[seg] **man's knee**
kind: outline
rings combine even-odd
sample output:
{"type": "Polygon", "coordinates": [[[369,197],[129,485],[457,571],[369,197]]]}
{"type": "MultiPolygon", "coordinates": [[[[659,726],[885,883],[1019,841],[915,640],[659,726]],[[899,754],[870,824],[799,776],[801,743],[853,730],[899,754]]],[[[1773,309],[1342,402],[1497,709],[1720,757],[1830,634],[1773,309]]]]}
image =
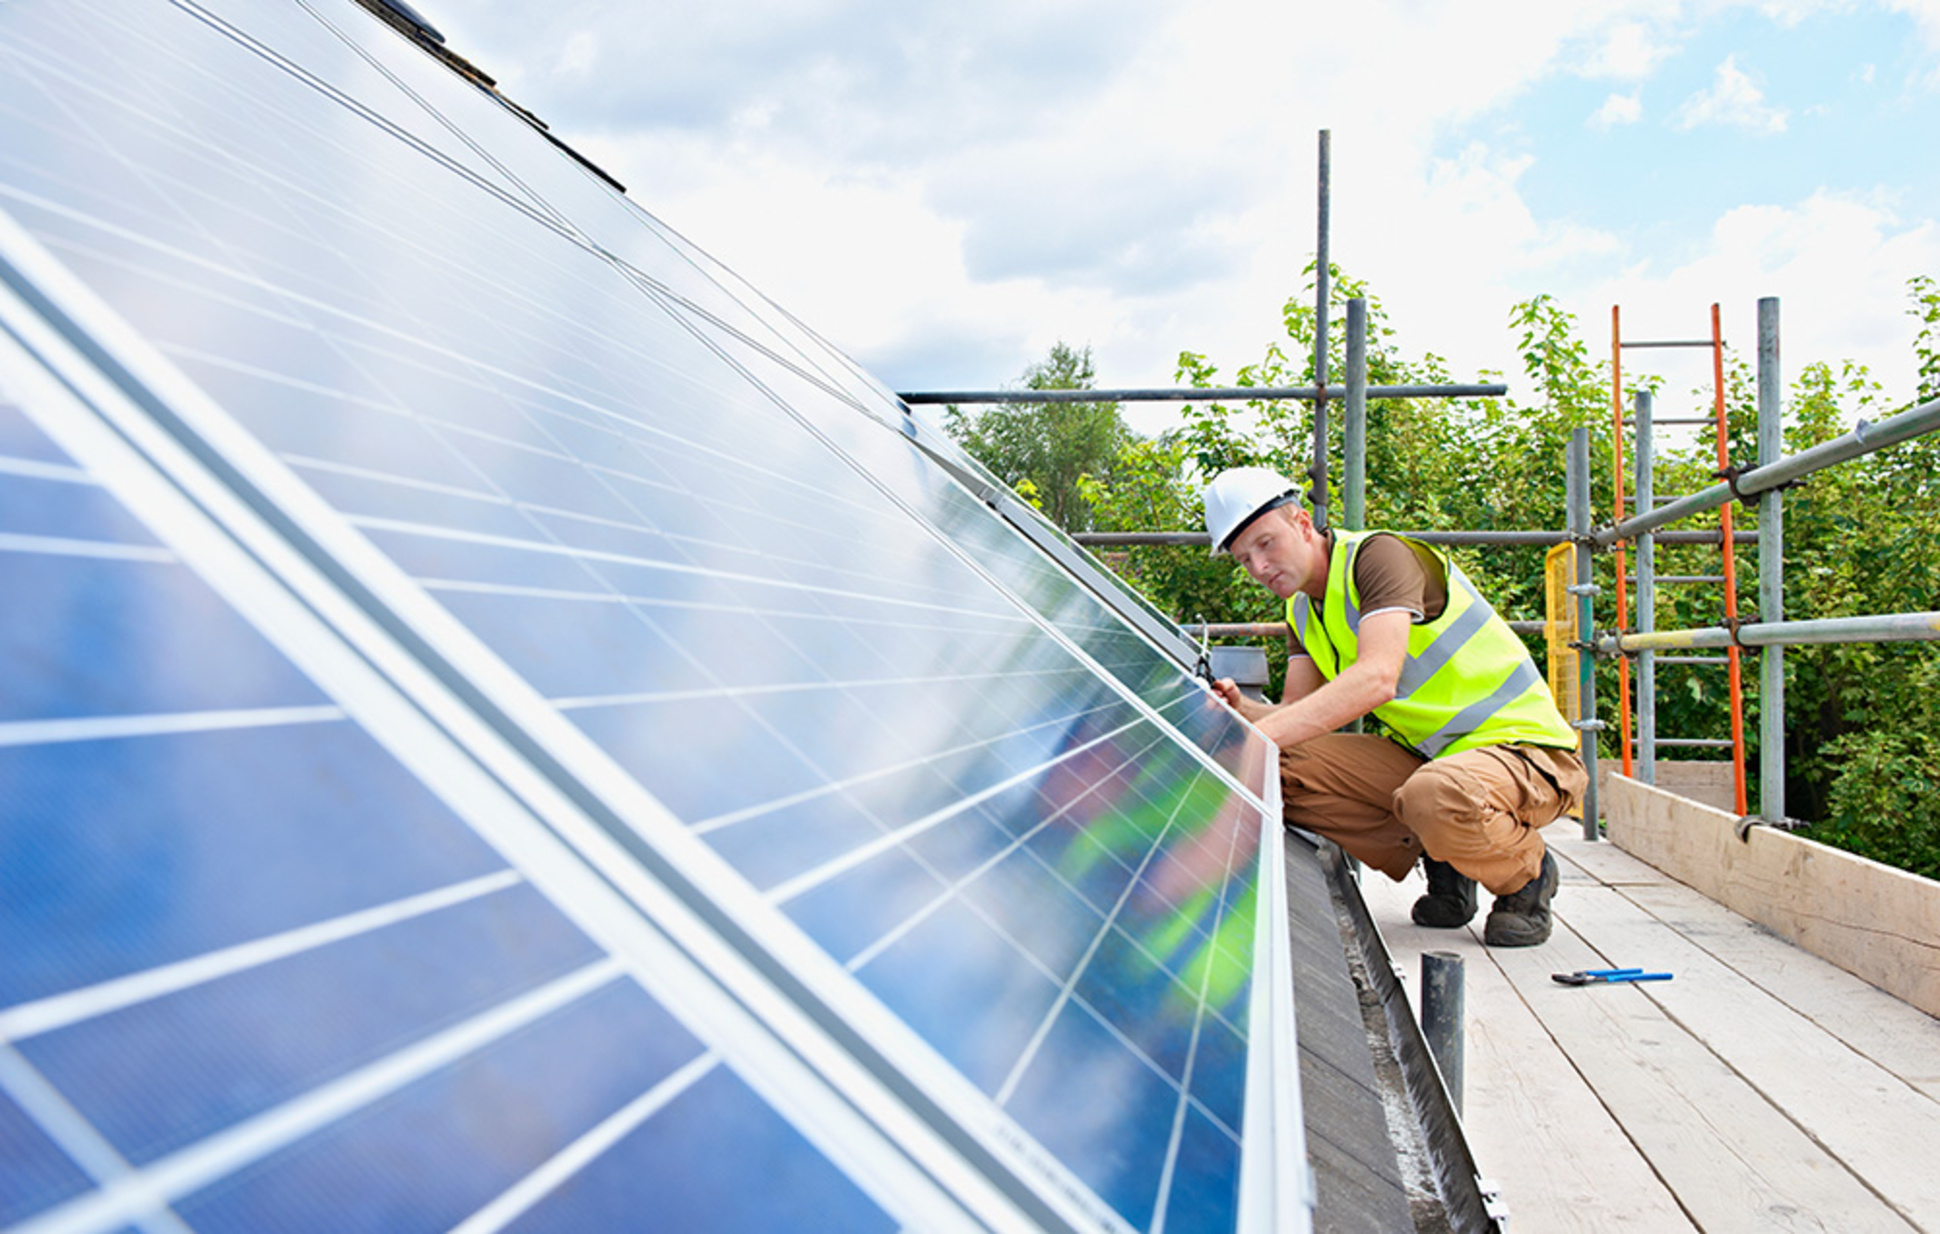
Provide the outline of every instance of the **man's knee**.
{"type": "MultiPolygon", "coordinates": [[[[1462,774],[1458,768],[1432,762],[1419,770],[1398,788],[1394,795],[1394,812],[1417,836],[1426,836],[1451,826],[1472,825],[1480,821],[1486,805],[1483,793],[1472,777],[1462,774]]],[[[1436,855],[1431,847],[1430,856],[1436,855]]]]}

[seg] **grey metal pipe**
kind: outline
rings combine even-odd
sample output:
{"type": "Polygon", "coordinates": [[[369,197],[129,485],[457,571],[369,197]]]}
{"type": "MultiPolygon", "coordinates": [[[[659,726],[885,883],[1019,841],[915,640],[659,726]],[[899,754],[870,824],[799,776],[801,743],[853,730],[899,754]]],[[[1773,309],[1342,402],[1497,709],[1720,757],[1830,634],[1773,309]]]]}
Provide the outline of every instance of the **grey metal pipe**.
{"type": "MultiPolygon", "coordinates": [[[[1798,645],[1876,642],[1940,641],[1940,611],[1908,613],[1784,622],[1763,622],[1740,625],[1736,639],[1741,645],[1768,648],[1798,645]]],[[[1730,631],[1720,626],[1599,638],[1598,648],[1605,653],[1722,648],[1729,647],[1734,640],[1730,631]]]]}
{"type": "MultiPolygon", "coordinates": [[[[1587,540],[1591,525],[1591,505],[1588,428],[1573,429],[1568,448],[1566,473],[1568,525],[1573,536],[1578,537],[1575,547],[1575,588],[1579,604],[1579,638],[1587,643],[1594,633],[1592,554],[1587,540]]],[[[1579,732],[1581,756],[1589,776],[1583,802],[1582,832],[1587,841],[1599,841],[1598,758],[1594,657],[1585,650],[1580,654],[1579,717],[1575,724],[1579,732]]]]}
{"type": "MultiPolygon", "coordinates": [[[[1760,731],[1760,816],[1769,824],[1781,826],[1785,818],[1785,726],[1783,644],[1767,644],[1761,658],[1760,731]]],[[[1759,470],[1778,465],[1783,451],[1778,298],[1766,297],[1758,301],[1757,332],[1758,345],[1757,396],[1759,427],[1759,470]]],[[[1782,494],[1771,487],[1760,496],[1759,515],[1760,536],[1759,563],[1761,624],[1783,623],[1783,521],[1782,494]]]]}
{"type": "Polygon", "coordinates": [[[1421,958],[1421,1023],[1424,1039],[1442,1075],[1447,1092],[1458,1116],[1462,1113],[1465,1063],[1465,978],[1463,957],[1451,951],[1425,951],[1421,958]]]}
{"type": "MultiPolygon", "coordinates": [[[[897,397],[909,405],[976,404],[1030,404],[1233,401],[1246,400],[1318,400],[1324,393],[1315,386],[1287,387],[1183,387],[1050,390],[915,391],[898,393],[897,397]]],[[[1495,397],[1506,395],[1508,386],[1502,383],[1471,383],[1467,384],[1409,384],[1368,387],[1367,396],[1372,399],[1495,397]]]]}
{"type": "MultiPolygon", "coordinates": [[[[1645,649],[1638,655],[1637,727],[1640,781],[1654,786],[1656,767],[1656,686],[1654,653],[1645,649]]],[[[1654,398],[1648,390],[1638,390],[1634,396],[1635,441],[1634,448],[1635,487],[1639,508],[1651,508],[1654,495],[1654,398]]],[[[1646,635],[1654,631],[1655,581],[1654,545],[1652,533],[1644,532],[1637,539],[1637,588],[1635,622],[1637,631],[1646,635]]]]}
{"type": "MultiPolygon", "coordinates": [[[[1876,423],[1862,422],[1850,432],[1789,457],[1776,457],[1766,463],[1761,425],[1760,466],[1739,476],[1738,490],[1746,496],[1761,495],[1810,473],[1885,448],[1940,429],[1940,398],[1876,423]]],[[[1721,483],[1677,499],[1597,533],[1598,544],[1607,545],[1723,505],[1735,498],[1728,484],[1721,483]]],[[[1776,381],[1776,300],[1760,300],[1761,349],[1764,342],[1764,304],[1773,303],[1772,362],[1776,381]]],[[[1761,369],[1760,390],[1761,410],[1765,394],[1761,369]]],[[[1780,392],[1772,393],[1775,408],[1780,392]]],[[[1775,449],[1782,450],[1782,434],[1775,449]]]]}
{"type": "Polygon", "coordinates": [[[1287,623],[1213,623],[1189,624],[1181,627],[1182,632],[1192,637],[1229,638],[1285,638],[1289,636],[1290,628],[1287,623]]]}
{"type": "Polygon", "coordinates": [[[1365,525],[1365,494],[1367,399],[1366,300],[1358,297],[1349,300],[1347,306],[1347,334],[1343,508],[1343,525],[1350,530],[1362,530],[1365,525]]]}
{"type": "Polygon", "coordinates": [[[1329,260],[1331,131],[1321,129],[1318,142],[1316,278],[1315,287],[1316,298],[1313,377],[1320,394],[1314,404],[1309,494],[1315,526],[1324,530],[1329,524],[1327,404],[1330,277],[1329,260]]]}

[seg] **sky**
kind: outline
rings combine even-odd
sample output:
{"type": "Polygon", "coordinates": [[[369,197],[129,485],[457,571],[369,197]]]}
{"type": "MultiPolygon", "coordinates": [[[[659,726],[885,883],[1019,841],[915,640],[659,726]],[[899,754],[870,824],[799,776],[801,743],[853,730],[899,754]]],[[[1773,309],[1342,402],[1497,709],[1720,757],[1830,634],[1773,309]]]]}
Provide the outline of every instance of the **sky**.
{"type": "MultiPolygon", "coordinates": [[[[1331,260],[1381,301],[1405,356],[1441,355],[1459,380],[1502,372],[1525,400],[1509,315],[1514,303],[1546,293],[1573,315],[1594,356],[1608,356],[1613,305],[1628,339],[1705,338],[1717,302],[1728,345],[1753,355],[1757,299],[1780,298],[1782,372],[1788,384],[1808,362],[1862,361],[1898,403],[1915,389],[1908,277],[1940,274],[1940,0],[1542,0],[1367,0],[1326,6],[1245,0],[989,0],[967,5],[878,0],[569,0],[543,7],[505,0],[416,0],[416,7],[509,95],[626,184],[631,198],[731,267],[898,391],[1010,387],[1058,341],[1092,349],[1099,386],[1173,385],[1180,351],[1203,353],[1225,374],[1262,358],[1317,249],[1318,132],[1331,132],[1331,260]]],[[[1658,414],[1710,378],[1704,352],[1625,353],[1625,370],[1663,377],[1658,414]]],[[[1150,407],[1131,412],[1133,425],[1154,432],[1172,412],[1150,407]]]]}

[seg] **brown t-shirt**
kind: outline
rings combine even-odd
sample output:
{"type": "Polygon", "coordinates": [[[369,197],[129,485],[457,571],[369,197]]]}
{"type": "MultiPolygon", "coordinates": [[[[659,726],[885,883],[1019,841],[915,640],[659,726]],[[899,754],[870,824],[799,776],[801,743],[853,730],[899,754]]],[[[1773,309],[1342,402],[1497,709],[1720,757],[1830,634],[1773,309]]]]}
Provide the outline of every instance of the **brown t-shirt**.
{"type": "MultiPolygon", "coordinates": [[[[1362,617],[1386,609],[1403,609],[1411,613],[1414,625],[1438,619],[1447,605],[1447,583],[1443,567],[1430,551],[1388,533],[1374,533],[1361,543],[1354,559],[1354,578],[1362,617]]],[[[1292,639],[1291,655],[1305,654],[1292,639]]],[[[1329,532],[1329,551],[1334,543],[1329,532]]]]}

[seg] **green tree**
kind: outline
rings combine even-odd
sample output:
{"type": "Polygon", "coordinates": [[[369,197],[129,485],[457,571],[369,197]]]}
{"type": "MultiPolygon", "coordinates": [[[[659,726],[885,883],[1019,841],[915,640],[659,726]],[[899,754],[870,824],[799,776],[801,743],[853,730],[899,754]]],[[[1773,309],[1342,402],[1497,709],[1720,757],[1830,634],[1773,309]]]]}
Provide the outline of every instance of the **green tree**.
{"type": "MultiPolygon", "coordinates": [[[[1090,530],[1093,520],[1088,486],[1105,478],[1132,437],[1115,402],[994,404],[972,416],[953,406],[945,409],[945,426],[973,456],[1066,532],[1090,530]]],[[[1074,349],[1060,341],[1054,344],[1045,360],[1032,364],[1021,377],[1024,390],[1093,390],[1096,376],[1090,348],[1074,349]]]]}

